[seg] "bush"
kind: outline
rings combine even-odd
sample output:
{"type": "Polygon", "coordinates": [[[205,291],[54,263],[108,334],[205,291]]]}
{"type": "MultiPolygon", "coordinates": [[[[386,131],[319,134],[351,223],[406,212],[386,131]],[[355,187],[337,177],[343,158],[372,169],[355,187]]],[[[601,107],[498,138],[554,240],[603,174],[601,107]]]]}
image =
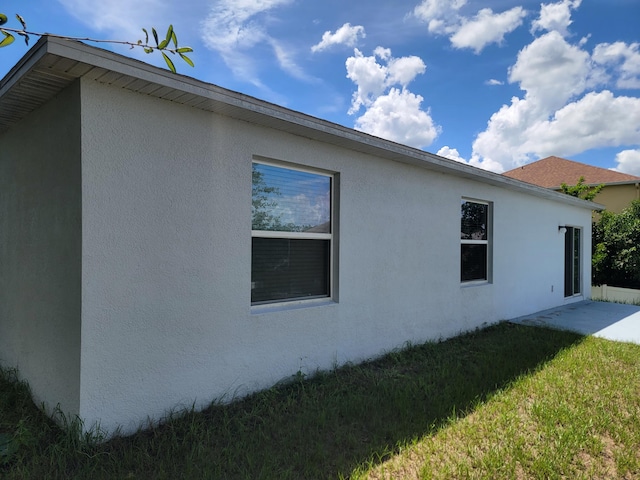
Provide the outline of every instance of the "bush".
{"type": "Polygon", "coordinates": [[[629,207],[617,214],[606,211],[602,213],[598,222],[594,224],[593,237],[593,284],[598,285],[606,284],[619,287],[640,289],[640,200],[634,200],[629,207]]]}

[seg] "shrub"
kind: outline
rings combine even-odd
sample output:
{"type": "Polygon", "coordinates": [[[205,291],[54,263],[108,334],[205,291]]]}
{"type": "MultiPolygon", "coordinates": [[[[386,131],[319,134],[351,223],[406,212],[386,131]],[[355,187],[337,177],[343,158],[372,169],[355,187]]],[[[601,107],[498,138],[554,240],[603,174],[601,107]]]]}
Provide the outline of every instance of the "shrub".
{"type": "Polygon", "coordinates": [[[607,211],[603,212],[599,220],[594,224],[593,237],[593,284],[598,285],[604,284],[627,288],[640,288],[640,200],[634,200],[629,207],[617,214],[607,211]]]}

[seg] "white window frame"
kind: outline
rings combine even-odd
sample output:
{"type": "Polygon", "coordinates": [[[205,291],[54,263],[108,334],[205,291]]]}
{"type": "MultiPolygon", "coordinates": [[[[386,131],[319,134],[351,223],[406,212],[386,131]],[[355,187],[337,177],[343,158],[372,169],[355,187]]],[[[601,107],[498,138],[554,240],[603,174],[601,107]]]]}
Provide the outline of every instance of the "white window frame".
{"type": "MultiPolygon", "coordinates": [[[[328,295],[296,297],[255,302],[251,302],[252,307],[266,307],[285,304],[295,306],[309,304],[315,304],[328,300],[337,301],[335,274],[337,248],[335,244],[337,236],[335,231],[336,227],[338,177],[337,173],[314,168],[301,166],[287,162],[270,160],[259,157],[253,157],[252,164],[258,164],[298,171],[330,178],[330,216],[329,233],[273,231],[261,230],[251,230],[251,238],[277,238],[290,239],[329,240],[328,273],[328,295]]],[[[251,283],[253,288],[253,277],[251,283]]]]}
{"type": "Polygon", "coordinates": [[[492,283],[493,263],[492,247],[493,245],[493,202],[474,198],[462,197],[460,203],[466,202],[478,204],[487,206],[487,212],[486,239],[475,240],[473,239],[460,239],[460,245],[486,245],[487,249],[486,254],[486,278],[480,279],[462,280],[462,247],[459,251],[460,269],[460,281],[463,286],[480,285],[492,283]]]}

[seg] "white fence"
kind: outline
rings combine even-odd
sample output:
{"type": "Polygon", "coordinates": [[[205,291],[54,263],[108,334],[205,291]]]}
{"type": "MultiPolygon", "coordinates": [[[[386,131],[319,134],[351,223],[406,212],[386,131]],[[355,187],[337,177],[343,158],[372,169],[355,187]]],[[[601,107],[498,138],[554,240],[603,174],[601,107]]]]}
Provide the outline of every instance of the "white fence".
{"type": "Polygon", "coordinates": [[[605,285],[599,286],[591,286],[591,297],[595,300],[603,300],[622,303],[636,304],[640,304],[640,290],[636,290],[605,285]]]}

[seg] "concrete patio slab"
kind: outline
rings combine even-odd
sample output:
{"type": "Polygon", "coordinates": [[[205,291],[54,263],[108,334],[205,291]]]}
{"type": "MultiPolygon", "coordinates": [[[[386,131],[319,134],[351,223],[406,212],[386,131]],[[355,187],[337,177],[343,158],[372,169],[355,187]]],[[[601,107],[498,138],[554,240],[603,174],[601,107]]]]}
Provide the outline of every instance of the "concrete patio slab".
{"type": "Polygon", "coordinates": [[[514,323],[533,326],[542,326],[573,331],[586,335],[591,335],[612,340],[640,344],[640,306],[607,302],[601,302],[587,300],[554,308],[509,320],[514,323]]]}

